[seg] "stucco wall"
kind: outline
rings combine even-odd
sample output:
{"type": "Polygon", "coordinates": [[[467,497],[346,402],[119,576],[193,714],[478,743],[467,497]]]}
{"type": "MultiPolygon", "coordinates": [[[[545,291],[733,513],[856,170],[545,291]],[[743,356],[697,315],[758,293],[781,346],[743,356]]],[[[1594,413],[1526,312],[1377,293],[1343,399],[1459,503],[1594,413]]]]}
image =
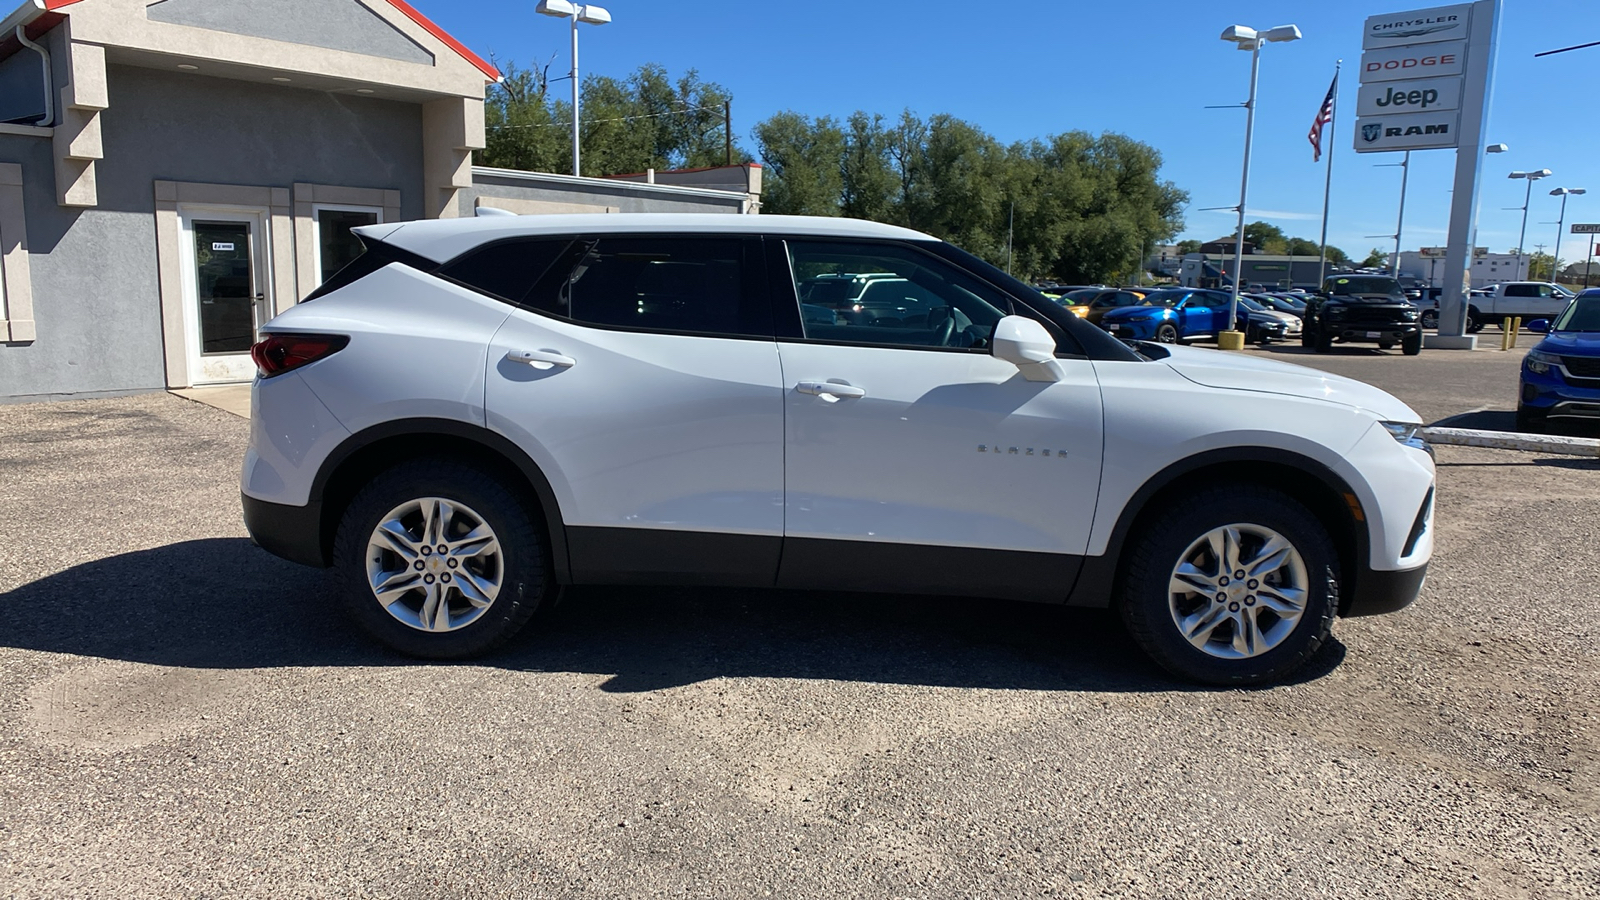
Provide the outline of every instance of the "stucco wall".
{"type": "Polygon", "coordinates": [[[159,0],[146,8],[150,20],[378,56],[427,65],[433,65],[434,56],[355,0],[276,0],[269,4],[257,0],[159,0]]]}
{"type": "Polygon", "coordinates": [[[422,183],[421,112],[415,105],[112,65],[108,70],[110,106],[102,115],[105,157],[98,164],[98,207],[81,211],[56,205],[50,139],[0,135],[0,161],[23,164],[36,336],[33,344],[0,346],[0,397],[156,389],[166,386],[157,276],[154,180],[292,188],[295,182],[401,190],[401,218],[420,218],[422,183]]]}

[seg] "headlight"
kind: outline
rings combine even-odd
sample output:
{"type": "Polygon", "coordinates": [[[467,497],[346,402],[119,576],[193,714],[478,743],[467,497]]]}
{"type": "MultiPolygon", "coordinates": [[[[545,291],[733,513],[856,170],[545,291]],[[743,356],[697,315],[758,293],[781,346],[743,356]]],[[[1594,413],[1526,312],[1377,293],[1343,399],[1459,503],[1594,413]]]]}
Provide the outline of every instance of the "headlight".
{"type": "Polygon", "coordinates": [[[1552,366],[1560,364],[1560,356],[1537,350],[1531,350],[1526,356],[1524,362],[1529,371],[1538,374],[1548,374],[1552,366]]]}
{"type": "Polygon", "coordinates": [[[1417,320],[1418,315],[1417,310],[1406,310],[1402,312],[1402,319],[1409,322],[1417,320]]]}
{"type": "Polygon", "coordinates": [[[1399,442],[1406,443],[1414,439],[1421,426],[1415,423],[1405,423],[1384,421],[1380,424],[1399,442]]]}
{"type": "Polygon", "coordinates": [[[1325,309],[1324,314],[1330,318],[1339,318],[1344,316],[1346,312],[1345,308],[1341,306],[1330,306],[1325,309]]]}

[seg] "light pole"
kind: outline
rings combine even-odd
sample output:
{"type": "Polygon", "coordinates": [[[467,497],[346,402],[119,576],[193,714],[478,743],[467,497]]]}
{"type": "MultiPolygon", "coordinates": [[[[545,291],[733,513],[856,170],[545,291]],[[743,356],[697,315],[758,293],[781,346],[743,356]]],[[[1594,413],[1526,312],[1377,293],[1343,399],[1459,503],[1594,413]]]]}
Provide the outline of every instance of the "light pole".
{"type": "Polygon", "coordinates": [[[1526,179],[1527,185],[1524,204],[1521,208],[1523,215],[1517,251],[1514,275],[1517,280],[1525,279],[1521,268],[1529,202],[1531,198],[1531,188],[1534,181],[1551,175],[1552,171],[1548,169],[1527,171],[1514,171],[1508,174],[1508,178],[1515,179],[1526,179]]]}
{"type": "Polygon", "coordinates": [[[1558,221],[1557,240],[1555,246],[1555,254],[1552,261],[1551,283],[1556,283],[1557,267],[1559,263],[1559,254],[1564,223],[1565,206],[1569,195],[1584,195],[1587,190],[1579,188],[1567,188],[1563,187],[1550,190],[1551,196],[1560,196],[1562,200],[1560,214],[1558,221]]]}
{"type": "Polygon", "coordinates": [[[580,89],[578,59],[578,22],[599,25],[611,22],[611,15],[606,9],[592,4],[577,4],[564,0],[540,0],[536,8],[536,13],[559,18],[571,18],[571,45],[572,65],[570,76],[572,87],[572,175],[581,175],[580,162],[580,138],[579,123],[580,89]]]}
{"type": "Polygon", "coordinates": [[[1240,199],[1238,209],[1233,287],[1226,327],[1218,336],[1219,349],[1242,350],[1244,334],[1237,330],[1237,312],[1242,276],[1242,256],[1251,149],[1259,70],[1260,49],[1265,42],[1286,42],[1298,39],[1303,35],[1295,25],[1281,25],[1262,31],[1239,25],[1233,25],[1224,30],[1220,39],[1237,44],[1237,49],[1252,52],[1252,59],[1249,98],[1246,103],[1247,117],[1240,199]]]}

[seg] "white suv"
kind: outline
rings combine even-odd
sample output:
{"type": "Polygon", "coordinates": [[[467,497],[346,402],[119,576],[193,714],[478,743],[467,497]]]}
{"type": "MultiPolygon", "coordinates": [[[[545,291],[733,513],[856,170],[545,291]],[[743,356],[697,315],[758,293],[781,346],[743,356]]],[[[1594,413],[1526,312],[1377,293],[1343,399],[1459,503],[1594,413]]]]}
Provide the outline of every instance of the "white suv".
{"type": "Polygon", "coordinates": [[[257,347],[251,443],[241,477],[246,525],[259,545],[290,560],[335,569],[348,610],[375,638],[407,654],[445,659],[480,653],[508,639],[565,584],[687,584],[950,594],[1114,607],[1156,662],[1187,678],[1234,684],[1276,679],[1302,663],[1327,639],[1333,617],[1394,611],[1415,599],[1430,559],[1434,468],[1411,408],[1359,382],[1237,354],[1119,342],[1001,271],[941,241],[901,228],[844,219],[694,215],[552,215],[415,222],[358,228],[367,252],[302,303],[269,323],[257,347]],[[801,297],[797,285],[870,272],[874,304],[801,297]]]}

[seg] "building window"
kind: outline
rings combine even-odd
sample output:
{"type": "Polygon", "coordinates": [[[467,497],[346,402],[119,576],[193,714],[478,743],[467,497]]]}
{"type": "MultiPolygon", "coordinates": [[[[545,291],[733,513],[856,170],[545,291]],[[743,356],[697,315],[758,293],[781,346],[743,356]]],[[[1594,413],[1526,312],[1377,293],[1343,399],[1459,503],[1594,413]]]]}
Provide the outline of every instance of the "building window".
{"type": "Polygon", "coordinates": [[[381,223],[383,219],[382,207],[332,205],[318,204],[313,207],[316,235],[314,245],[314,265],[318,285],[326,281],[362,253],[362,243],[351,230],[356,227],[381,223]]]}

